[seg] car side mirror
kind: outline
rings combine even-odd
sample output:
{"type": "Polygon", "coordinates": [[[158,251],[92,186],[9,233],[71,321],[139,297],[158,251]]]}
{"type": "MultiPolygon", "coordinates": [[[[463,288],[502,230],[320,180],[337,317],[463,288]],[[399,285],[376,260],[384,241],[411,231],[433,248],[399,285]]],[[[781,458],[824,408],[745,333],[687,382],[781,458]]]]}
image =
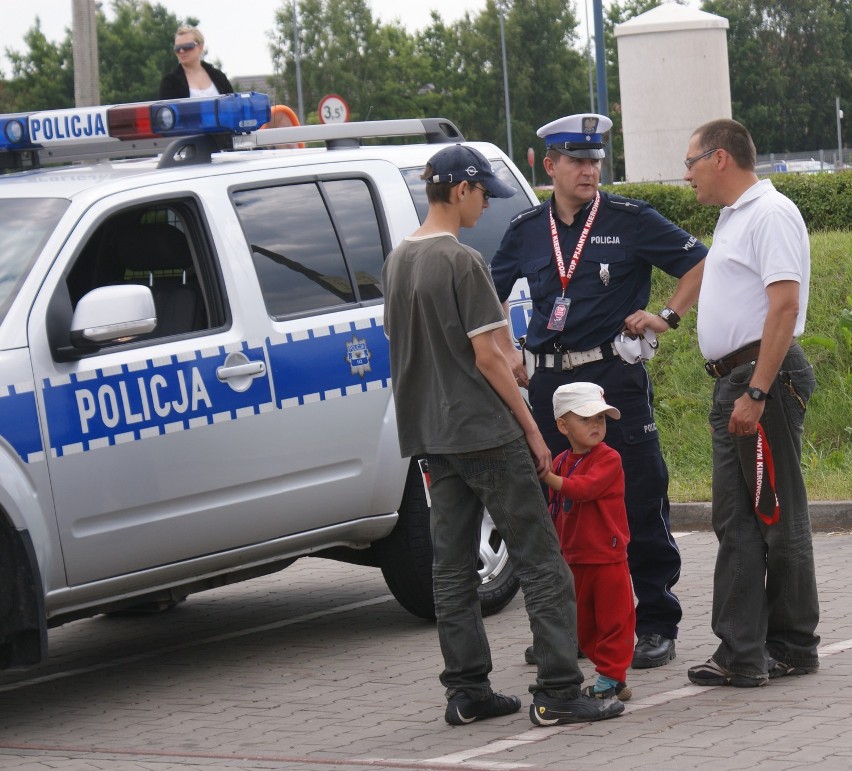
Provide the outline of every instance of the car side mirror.
{"type": "Polygon", "coordinates": [[[138,285],[115,285],[95,288],[82,297],[75,308],[71,322],[70,339],[75,348],[91,351],[109,343],[127,342],[137,336],[149,333],[155,329],[157,321],[153,296],[149,287],[138,285]]]}

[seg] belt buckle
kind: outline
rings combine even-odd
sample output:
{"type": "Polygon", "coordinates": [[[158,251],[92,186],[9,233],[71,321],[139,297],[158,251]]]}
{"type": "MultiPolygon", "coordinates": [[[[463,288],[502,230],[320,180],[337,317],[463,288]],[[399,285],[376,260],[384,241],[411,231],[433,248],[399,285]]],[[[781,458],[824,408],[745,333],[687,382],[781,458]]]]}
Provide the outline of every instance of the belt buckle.
{"type": "Polygon", "coordinates": [[[710,377],[717,378],[723,377],[727,373],[720,370],[720,366],[723,366],[720,361],[706,361],[704,365],[705,370],[710,377]]]}

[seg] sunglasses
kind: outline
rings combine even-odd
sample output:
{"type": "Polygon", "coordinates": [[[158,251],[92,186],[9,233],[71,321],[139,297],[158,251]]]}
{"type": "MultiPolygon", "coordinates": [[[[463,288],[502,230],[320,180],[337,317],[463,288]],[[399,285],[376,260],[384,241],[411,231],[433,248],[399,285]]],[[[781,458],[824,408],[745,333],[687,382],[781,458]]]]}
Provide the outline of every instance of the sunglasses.
{"type": "Polygon", "coordinates": [[[701,159],[709,156],[716,152],[719,148],[714,148],[706,151],[695,156],[686,158],[684,161],[687,170],[689,171],[696,162],[701,159]]]}
{"type": "Polygon", "coordinates": [[[176,53],[192,51],[198,46],[198,42],[191,42],[174,46],[174,52],[176,53]]]}
{"type": "Polygon", "coordinates": [[[485,187],[475,184],[471,184],[471,188],[472,187],[481,191],[483,195],[486,200],[495,198],[496,196],[489,192],[485,187]]]}

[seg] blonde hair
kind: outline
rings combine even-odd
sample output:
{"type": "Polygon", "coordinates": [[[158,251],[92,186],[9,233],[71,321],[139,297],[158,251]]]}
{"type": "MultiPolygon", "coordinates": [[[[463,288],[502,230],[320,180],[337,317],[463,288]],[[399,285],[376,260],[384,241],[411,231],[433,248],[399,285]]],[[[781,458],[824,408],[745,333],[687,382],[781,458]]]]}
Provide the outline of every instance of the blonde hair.
{"type": "Polygon", "coordinates": [[[175,38],[178,36],[187,34],[192,36],[197,44],[203,49],[204,45],[204,36],[197,27],[182,25],[177,30],[175,34],[175,38]]]}

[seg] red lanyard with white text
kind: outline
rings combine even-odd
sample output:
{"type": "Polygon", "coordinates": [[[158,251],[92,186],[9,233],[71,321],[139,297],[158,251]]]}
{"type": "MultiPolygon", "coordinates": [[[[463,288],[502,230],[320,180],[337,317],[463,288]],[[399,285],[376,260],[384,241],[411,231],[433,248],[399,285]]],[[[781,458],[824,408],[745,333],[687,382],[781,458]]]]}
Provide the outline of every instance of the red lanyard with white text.
{"type": "Polygon", "coordinates": [[[758,430],[756,440],[755,487],[754,507],[757,515],[767,526],[777,524],[780,518],[780,507],[775,487],[775,474],[774,461],[769,444],[762,425],[758,423],[758,430]],[[764,471],[767,477],[767,486],[770,492],[769,497],[769,507],[773,512],[767,515],[761,508],[761,496],[764,485],[764,471]]]}
{"type": "Polygon", "coordinates": [[[598,211],[600,200],[600,193],[597,191],[590,213],[582,230],[570,262],[566,270],[558,234],[556,222],[553,213],[553,201],[549,209],[550,229],[554,255],[562,288],[562,295],[555,302],[547,328],[551,330],[560,331],[564,329],[567,312],[570,305],[570,299],[565,297],[565,293],[578,264],[589,233],[594,223],[598,211]]]}

